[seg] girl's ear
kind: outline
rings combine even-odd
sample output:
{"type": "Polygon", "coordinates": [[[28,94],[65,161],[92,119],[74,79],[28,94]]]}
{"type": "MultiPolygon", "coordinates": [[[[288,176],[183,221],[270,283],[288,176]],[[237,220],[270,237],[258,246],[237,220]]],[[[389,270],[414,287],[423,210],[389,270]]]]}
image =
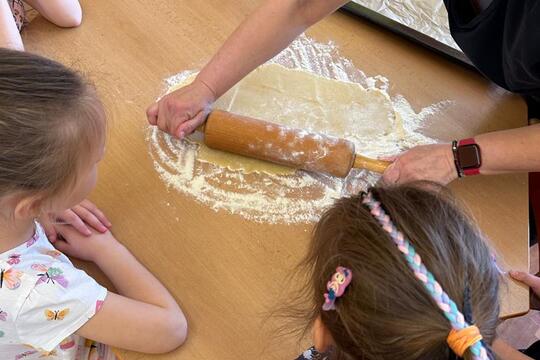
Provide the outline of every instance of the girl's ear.
{"type": "Polygon", "coordinates": [[[334,345],[334,341],[331,334],[327,328],[323,323],[320,316],[318,316],[315,321],[313,327],[313,340],[314,346],[317,351],[322,353],[326,352],[334,345]]]}
{"type": "Polygon", "coordinates": [[[14,209],[14,214],[15,218],[21,219],[26,218],[37,218],[41,213],[41,209],[43,205],[43,198],[39,195],[31,195],[29,196],[21,197],[17,202],[14,209]]]}

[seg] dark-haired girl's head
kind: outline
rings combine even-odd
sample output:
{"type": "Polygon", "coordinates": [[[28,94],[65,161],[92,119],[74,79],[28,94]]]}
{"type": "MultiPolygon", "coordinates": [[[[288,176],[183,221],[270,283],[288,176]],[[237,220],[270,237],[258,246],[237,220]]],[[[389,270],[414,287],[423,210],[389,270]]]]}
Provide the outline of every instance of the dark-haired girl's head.
{"type": "MultiPolygon", "coordinates": [[[[309,279],[302,300],[311,306],[293,315],[303,318],[307,324],[314,324],[314,338],[319,351],[332,348],[331,359],[358,359],[373,360],[386,359],[413,360],[454,359],[455,355],[446,342],[452,326],[422,282],[416,277],[402,252],[363,202],[362,195],[339,199],[322,217],[316,227],[309,251],[303,263],[309,279]],[[353,278],[343,295],[335,300],[335,310],[323,311],[324,294],[328,292],[328,283],[339,266],[350,269],[353,278]]],[[[481,233],[469,216],[459,207],[446,189],[434,184],[420,184],[372,188],[370,193],[380,204],[398,230],[404,234],[426,267],[469,321],[478,326],[487,348],[494,340],[499,311],[498,289],[499,275],[490,251],[481,233]]],[[[470,351],[465,351],[464,358],[471,359],[470,351]]],[[[302,309],[301,304],[290,309],[302,309]]]]}

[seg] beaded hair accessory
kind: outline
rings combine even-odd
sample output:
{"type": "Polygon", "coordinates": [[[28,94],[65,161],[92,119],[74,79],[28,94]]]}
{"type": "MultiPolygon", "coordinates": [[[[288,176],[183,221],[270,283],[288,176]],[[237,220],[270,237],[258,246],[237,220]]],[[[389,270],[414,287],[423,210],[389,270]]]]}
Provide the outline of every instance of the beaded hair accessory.
{"type": "Polygon", "coordinates": [[[468,324],[465,320],[463,315],[458,309],[456,304],[446,293],[435,279],[433,274],[426,269],[419,254],[417,254],[414,248],[405,236],[396,227],[390,218],[383,209],[380,202],[376,200],[371,192],[362,195],[362,203],[369,208],[372,215],[389,235],[401,253],[404,255],[408,265],[414,273],[415,277],[423,284],[438,306],[450,323],[452,328],[447,338],[448,345],[458,356],[462,357],[468,348],[472,354],[474,360],[489,360],[490,358],[487,351],[482,342],[482,337],[479,330],[476,326],[468,324]]]}
{"type": "Polygon", "coordinates": [[[324,295],[325,301],[322,307],[323,311],[335,310],[335,300],[343,295],[347,287],[350,283],[352,279],[352,272],[347,268],[340,266],[338,266],[335,273],[332,275],[331,279],[327,284],[327,291],[324,295]]]}

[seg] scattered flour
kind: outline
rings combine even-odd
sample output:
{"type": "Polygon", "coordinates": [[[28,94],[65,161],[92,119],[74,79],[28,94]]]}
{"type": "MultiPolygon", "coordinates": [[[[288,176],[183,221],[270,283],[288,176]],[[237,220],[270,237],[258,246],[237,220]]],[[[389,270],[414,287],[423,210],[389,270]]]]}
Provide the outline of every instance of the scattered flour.
{"type": "MultiPolygon", "coordinates": [[[[199,161],[197,155],[199,145],[185,140],[179,141],[153,127],[149,129],[149,148],[156,170],[164,182],[172,188],[188,195],[217,211],[224,210],[253,221],[272,223],[303,223],[317,221],[322,211],[340,197],[352,194],[365,189],[376,182],[380,176],[364,170],[353,170],[346,179],[341,179],[330,176],[299,171],[291,175],[281,175],[262,173],[246,173],[221,167],[215,164],[199,161]]],[[[322,44],[302,35],[286,49],[269,62],[292,68],[300,69],[328,78],[348,82],[355,82],[367,89],[379,89],[388,96],[389,80],[382,76],[368,77],[349,60],[340,56],[334,43],[322,44]]],[[[419,132],[427,119],[443,109],[451,105],[451,101],[443,101],[422,109],[419,113],[415,112],[407,100],[400,94],[391,99],[396,115],[402,123],[401,130],[376,139],[367,139],[352,132],[345,137],[355,143],[357,151],[363,155],[374,157],[394,155],[416,145],[436,142],[419,132]]],[[[193,75],[196,71],[184,71],[166,80],[167,89],[179,84],[193,75]]]]}

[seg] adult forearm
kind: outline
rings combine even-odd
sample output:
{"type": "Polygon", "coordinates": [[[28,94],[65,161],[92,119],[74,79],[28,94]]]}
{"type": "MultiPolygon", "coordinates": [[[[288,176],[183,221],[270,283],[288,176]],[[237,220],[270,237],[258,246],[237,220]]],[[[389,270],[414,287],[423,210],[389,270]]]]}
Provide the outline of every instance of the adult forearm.
{"type": "Polygon", "coordinates": [[[512,172],[523,172],[540,171],[540,124],[514,129],[482,134],[475,137],[476,141],[480,147],[482,158],[482,165],[480,171],[483,174],[496,174],[512,172]]]}
{"type": "MultiPolygon", "coordinates": [[[[475,139],[479,146],[481,151],[482,164],[480,168],[480,173],[485,175],[515,172],[525,172],[540,171],[540,124],[532,126],[477,135],[475,139]]],[[[456,179],[458,175],[455,166],[451,143],[442,143],[417,146],[399,155],[383,174],[384,181],[388,183],[405,183],[417,180],[427,180],[447,184],[456,179]]]]}
{"type": "Polygon", "coordinates": [[[12,14],[11,9],[7,1],[0,1],[0,47],[8,48],[16,50],[24,50],[24,46],[21,38],[16,24],[12,14]]]}
{"type": "Polygon", "coordinates": [[[140,263],[137,260],[123,245],[118,243],[104,251],[100,254],[99,258],[95,260],[96,265],[100,268],[111,281],[120,294],[133,299],[166,308],[178,309],[177,303],[164,286],[140,263]]]}
{"type": "Polygon", "coordinates": [[[335,10],[347,1],[341,0],[268,0],[251,14],[233,33],[199,74],[198,79],[212,89],[217,97],[219,97],[255,68],[277,54],[295,38],[310,26],[335,10]]]}

